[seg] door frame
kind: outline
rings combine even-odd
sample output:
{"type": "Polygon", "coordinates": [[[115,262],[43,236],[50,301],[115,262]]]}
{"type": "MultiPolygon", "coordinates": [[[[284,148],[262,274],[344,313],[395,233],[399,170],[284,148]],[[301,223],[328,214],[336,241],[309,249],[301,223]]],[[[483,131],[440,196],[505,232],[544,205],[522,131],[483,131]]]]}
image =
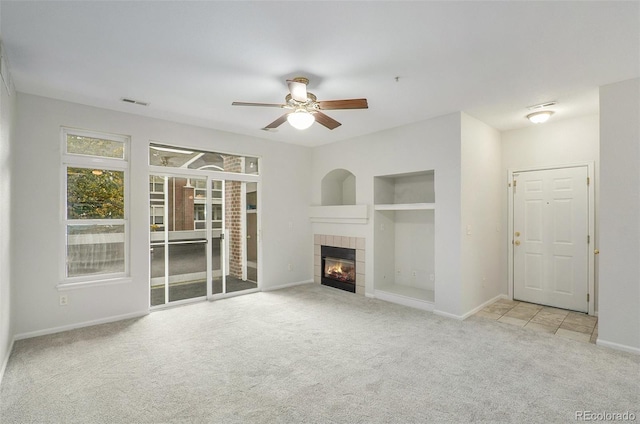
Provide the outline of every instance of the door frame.
{"type": "MultiPolygon", "coordinates": [[[[255,182],[257,186],[257,250],[258,264],[257,275],[258,280],[256,289],[250,289],[239,292],[212,294],[209,279],[207,285],[207,300],[216,300],[261,291],[262,289],[262,254],[261,220],[262,202],[261,188],[262,179],[261,175],[248,174],[219,171],[178,168],[149,165],[147,171],[147,180],[149,175],[156,175],[172,177],[182,177],[203,178],[207,179],[207,192],[211,194],[211,181],[216,180],[226,181],[255,182]]],[[[200,298],[195,298],[165,303],[164,305],[150,306],[150,310],[160,309],[196,301],[200,298]]],[[[224,228],[224,221],[223,223],[223,232],[225,233],[224,244],[228,243],[228,237],[224,228]]],[[[260,170],[262,163],[261,157],[258,157],[258,164],[260,170]]],[[[211,229],[211,222],[207,218],[207,228],[211,229]]],[[[150,231],[147,231],[148,245],[150,242],[150,231]]],[[[147,216],[145,221],[149,222],[149,217],[147,216]]],[[[210,247],[207,247],[207,252],[210,252],[210,247]]],[[[224,263],[220,265],[224,270],[224,263]]],[[[207,272],[209,276],[209,265],[207,272]]],[[[210,259],[207,259],[208,264],[210,259]]],[[[148,209],[146,213],[148,215],[148,209]]]]}
{"type": "Polygon", "coordinates": [[[513,209],[514,205],[513,192],[513,174],[522,172],[533,171],[537,171],[581,167],[587,167],[587,175],[589,180],[588,189],[588,232],[590,236],[588,248],[588,254],[587,275],[588,280],[587,293],[589,294],[588,309],[588,315],[595,315],[595,300],[596,296],[595,289],[595,254],[594,252],[596,244],[595,221],[595,181],[594,162],[579,162],[577,163],[532,167],[509,168],[507,173],[508,199],[508,228],[507,232],[508,266],[508,295],[509,299],[513,300],[514,287],[514,247],[513,243],[514,225],[514,216],[513,209]]]}

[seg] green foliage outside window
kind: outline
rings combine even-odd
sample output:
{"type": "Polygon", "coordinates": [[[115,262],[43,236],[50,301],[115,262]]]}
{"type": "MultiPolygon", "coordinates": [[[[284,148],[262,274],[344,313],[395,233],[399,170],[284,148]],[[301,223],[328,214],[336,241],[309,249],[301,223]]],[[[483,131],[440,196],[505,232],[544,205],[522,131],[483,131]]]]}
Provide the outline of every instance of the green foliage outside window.
{"type": "Polygon", "coordinates": [[[102,157],[107,158],[124,159],[124,143],[121,141],[102,139],[69,134],[67,136],[67,153],[102,157]]]}
{"type": "Polygon", "coordinates": [[[67,170],[67,219],[124,219],[124,172],[120,171],[83,168],[69,168],[67,170]]]}

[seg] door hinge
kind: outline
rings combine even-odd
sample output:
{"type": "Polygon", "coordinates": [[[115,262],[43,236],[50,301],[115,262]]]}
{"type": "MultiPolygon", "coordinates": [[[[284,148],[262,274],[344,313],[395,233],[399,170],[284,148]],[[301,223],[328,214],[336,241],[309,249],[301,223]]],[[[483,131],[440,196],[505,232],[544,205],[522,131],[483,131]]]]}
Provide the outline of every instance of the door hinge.
{"type": "Polygon", "coordinates": [[[591,294],[587,293],[587,302],[591,301],[590,300],[590,295],[591,294]]]}
{"type": "Polygon", "coordinates": [[[587,186],[591,185],[590,184],[590,177],[587,177],[587,186]]]}
{"type": "Polygon", "coordinates": [[[513,183],[513,184],[514,189],[517,185],[517,182],[514,178],[513,183]]]}
{"type": "Polygon", "coordinates": [[[590,244],[590,235],[588,235],[587,238],[587,243],[590,244]]]}

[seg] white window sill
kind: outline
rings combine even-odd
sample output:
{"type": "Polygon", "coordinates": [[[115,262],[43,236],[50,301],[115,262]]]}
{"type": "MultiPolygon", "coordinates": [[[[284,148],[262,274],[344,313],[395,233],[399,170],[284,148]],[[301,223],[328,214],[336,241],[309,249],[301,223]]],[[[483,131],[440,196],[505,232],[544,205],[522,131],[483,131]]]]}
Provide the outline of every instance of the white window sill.
{"type": "Polygon", "coordinates": [[[56,287],[58,291],[63,291],[91,287],[95,287],[111,285],[129,283],[133,280],[129,277],[122,277],[118,278],[99,280],[86,281],[70,282],[63,282],[59,283],[56,287]]]}

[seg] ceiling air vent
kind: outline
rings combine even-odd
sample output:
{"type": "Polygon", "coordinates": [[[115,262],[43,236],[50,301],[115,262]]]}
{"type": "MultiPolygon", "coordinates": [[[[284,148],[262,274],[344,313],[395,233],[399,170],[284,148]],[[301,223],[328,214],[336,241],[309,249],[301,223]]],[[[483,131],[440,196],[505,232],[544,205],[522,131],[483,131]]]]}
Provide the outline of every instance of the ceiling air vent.
{"type": "Polygon", "coordinates": [[[557,101],[550,101],[545,103],[529,106],[527,108],[528,110],[532,110],[544,108],[556,105],[557,103],[557,101]]]}
{"type": "Polygon", "coordinates": [[[145,102],[137,100],[126,98],[121,98],[121,100],[122,102],[134,104],[143,106],[147,106],[150,104],[147,102],[145,102]]]}

